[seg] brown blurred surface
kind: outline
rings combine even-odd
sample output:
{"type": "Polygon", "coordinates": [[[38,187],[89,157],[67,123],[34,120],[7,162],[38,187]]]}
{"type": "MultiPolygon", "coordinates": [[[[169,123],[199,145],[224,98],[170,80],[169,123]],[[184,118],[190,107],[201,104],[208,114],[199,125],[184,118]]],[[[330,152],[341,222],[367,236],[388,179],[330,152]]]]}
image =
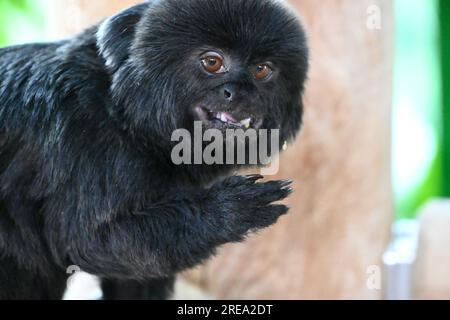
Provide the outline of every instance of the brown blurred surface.
{"type": "MultiPolygon", "coordinates": [[[[381,255],[387,244],[392,216],[392,205],[390,181],[390,151],[391,81],[393,46],[393,6],[391,0],[298,0],[290,2],[301,12],[308,30],[312,49],[311,71],[305,102],[306,107],[305,126],[299,139],[282,157],[280,177],[294,179],[296,191],[288,202],[292,208],[290,215],[282,219],[276,226],[249,239],[246,243],[226,246],[220,250],[220,254],[208,264],[186,275],[216,298],[261,299],[279,298],[298,299],[380,298],[380,292],[366,289],[367,268],[372,265],[380,265],[381,255]],[[374,4],[380,6],[382,15],[382,30],[370,30],[366,27],[368,7],[374,4]]],[[[136,1],[86,0],[54,0],[56,13],[52,19],[59,35],[72,33],[80,28],[136,1]],[[81,17],[75,18],[73,12],[81,12],[81,17]],[[74,11],[67,8],[80,8],[74,11]]]]}
{"type": "Polygon", "coordinates": [[[144,2],[145,1],[129,0],[48,0],[50,10],[49,15],[49,31],[54,38],[59,38],[74,34],[84,28],[88,27],[121,10],[138,3],[144,2]]]}

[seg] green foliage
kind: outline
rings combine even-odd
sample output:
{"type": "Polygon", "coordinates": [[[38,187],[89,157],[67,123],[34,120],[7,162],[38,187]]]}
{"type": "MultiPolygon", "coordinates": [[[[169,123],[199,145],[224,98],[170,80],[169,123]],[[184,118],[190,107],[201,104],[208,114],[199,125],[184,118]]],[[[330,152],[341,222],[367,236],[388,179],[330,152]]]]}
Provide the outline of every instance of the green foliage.
{"type": "Polygon", "coordinates": [[[396,51],[394,85],[394,125],[393,148],[393,174],[397,216],[401,218],[413,218],[417,213],[417,209],[432,197],[442,196],[443,190],[443,127],[441,103],[442,84],[439,76],[441,68],[439,57],[439,0],[396,0],[396,51]]]}
{"type": "Polygon", "coordinates": [[[44,29],[45,23],[42,9],[42,5],[39,0],[0,0],[0,46],[10,45],[39,40],[44,38],[44,29]]]}
{"type": "Polygon", "coordinates": [[[446,0],[440,0],[440,25],[441,39],[440,43],[441,47],[441,55],[440,55],[442,67],[443,95],[443,141],[443,195],[450,198],[450,1],[446,0]]]}

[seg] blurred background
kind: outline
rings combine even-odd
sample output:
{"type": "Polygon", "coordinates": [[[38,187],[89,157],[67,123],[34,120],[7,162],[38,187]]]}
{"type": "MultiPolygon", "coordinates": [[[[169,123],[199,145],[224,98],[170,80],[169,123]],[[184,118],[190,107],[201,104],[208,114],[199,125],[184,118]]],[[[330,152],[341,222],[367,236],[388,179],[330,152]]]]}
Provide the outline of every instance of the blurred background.
{"type": "MultiPolygon", "coordinates": [[[[394,202],[393,219],[401,222],[394,225],[394,235],[384,260],[384,264],[396,263],[389,254],[398,250],[415,250],[415,244],[395,243],[396,236],[417,237],[418,225],[414,223],[420,212],[428,210],[427,203],[437,204],[433,199],[450,197],[450,0],[394,0],[393,14],[394,49],[392,53],[393,66],[392,97],[391,168],[391,182],[394,202]]],[[[52,40],[55,36],[55,24],[48,19],[49,12],[53,9],[49,0],[0,0],[0,47],[34,41],[52,40]]],[[[408,297],[409,288],[397,289],[399,292],[391,292],[393,298],[398,296],[408,297]]],[[[390,269],[395,279],[385,286],[389,287],[402,276],[390,269]]],[[[445,206],[441,200],[437,207],[445,206]]],[[[349,6],[356,1],[348,0],[349,6]]],[[[301,4],[301,0],[292,2],[301,4]]],[[[328,0],[322,6],[332,1],[328,0]]],[[[429,209],[433,211],[442,209],[429,209]]],[[[384,297],[389,297],[387,292],[384,297]]]]}

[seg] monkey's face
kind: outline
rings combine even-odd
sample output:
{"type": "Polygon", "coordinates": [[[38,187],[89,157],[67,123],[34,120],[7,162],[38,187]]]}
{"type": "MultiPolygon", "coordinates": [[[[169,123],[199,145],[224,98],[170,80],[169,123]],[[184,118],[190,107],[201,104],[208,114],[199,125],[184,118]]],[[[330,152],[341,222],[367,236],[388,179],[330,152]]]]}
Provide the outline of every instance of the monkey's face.
{"type": "Polygon", "coordinates": [[[304,32],[296,17],[281,4],[271,0],[164,0],[150,6],[138,25],[126,67],[118,71],[128,73],[119,87],[132,86],[125,91],[130,106],[127,111],[136,126],[169,137],[172,131],[179,128],[193,128],[193,121],[202,121],[205,128],[216,128],[222,130],[230,128],[280,129],[280,138],[286,140],[294,137],[300,127],[303,109],[301,97],[308,67],[308,52],[304,32]]]}
{"type": "Polygon", "coordinates": [[[191,72],[197,79],[198,85],[191,93],[198,98],[189,108],[193,115],[193,119],[203,121],[205,128],[214,128],[223,130],[231,128],[246,129],[258,129],[272,124],[278,128],[282,125],[276,120],[279,120],[277,101],[277,91],[284,90],[278,85],[280,73],[279,64],[270,60],[270,56],[265,61],[263,57],[252,60],[231,49],[211,48],[206,51],[192,56],[190,62],[193,66],[191,72]]]}

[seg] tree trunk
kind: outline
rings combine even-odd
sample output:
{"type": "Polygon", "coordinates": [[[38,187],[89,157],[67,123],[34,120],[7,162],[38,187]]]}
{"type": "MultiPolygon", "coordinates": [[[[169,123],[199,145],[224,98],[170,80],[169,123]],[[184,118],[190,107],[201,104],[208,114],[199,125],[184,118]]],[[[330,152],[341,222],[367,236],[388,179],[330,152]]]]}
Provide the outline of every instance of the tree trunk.
{"type": "MultiPolygon", "coordinates": [[[[294,178],[296,191],[289,201],[291,212],[274,227],[250,238],[246,243],[224,246],[217,257],[186,276],[217,298],[259,299],[282,298],[290,299],[311,298],[379,298],[381,292],[367,286],[369,266],[381,266],[381,256],[389,238],[392,209],[390,169],[391,101],[391,81],[393,46],[393,6],[391,0],[328,0],[319,3],[315,0],[290,1],[303,17],[309,34],[312,52],[310,79],[307,86],[305,124],[302,134],[282,157],[279,178],[294,178]],[[368,9],[377,16],[376,4],[381,10],[381,29],[367,27],[368,9]]],[[[54,0],[57,9],[54,21],[61,33],[70,33],[136,1],[114,1],[54,0]],[[70,5],[81,8],[77,23],[70,22],[70,5]]]]}

